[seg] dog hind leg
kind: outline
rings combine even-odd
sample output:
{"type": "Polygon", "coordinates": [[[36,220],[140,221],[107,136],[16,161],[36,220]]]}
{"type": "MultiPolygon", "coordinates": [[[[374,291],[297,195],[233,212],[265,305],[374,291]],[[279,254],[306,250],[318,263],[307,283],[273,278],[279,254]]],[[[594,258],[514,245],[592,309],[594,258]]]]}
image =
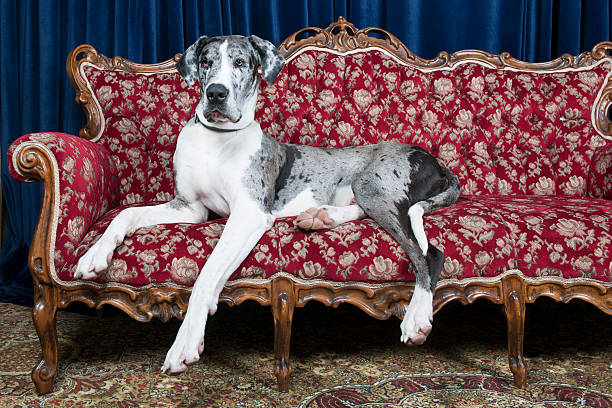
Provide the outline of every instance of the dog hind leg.
{"type": "Polygon", "coordinates": [[[404,192],[376,182],[376,178],[368,174],[361,174],[353,184],[353,189],[357,203],[361,206],[366,214],[373,219],[397,241],[410,259],[416,270],[416,282],[415,289],[400,326],[402,332],[401,341],[411,345],[420,345],[425,341],[432,328],[433,312],[433,292],[443,264],[444,256],[438,249],[428,244],[427,252],[424,256],[412,228],[411,219],[407,210],[408,206],[399,204],[404,198],[398,199],[404,192]]]}

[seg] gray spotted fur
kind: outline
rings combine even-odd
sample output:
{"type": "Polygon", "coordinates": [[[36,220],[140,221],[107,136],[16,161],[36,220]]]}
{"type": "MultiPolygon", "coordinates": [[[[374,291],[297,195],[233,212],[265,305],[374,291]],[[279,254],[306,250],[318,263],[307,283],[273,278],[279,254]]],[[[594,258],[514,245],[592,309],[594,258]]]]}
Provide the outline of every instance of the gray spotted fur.
{"type": "Polygon", "coordinates": [[[231,36],[215,37],[202,36],[186,50],[177,63],[176,68],[189,85],[193,85],[197,79],[200,83],[202,97],[198,105],[199,110],[203,113],[206,119],[210,119],[210,115],[216,111],[222,113],[233,122],[237,122],[241,119],[240,102],[248,99],[258,91],[260,78],[257,68],[261,66],[263,78],[270,84],[274,81],[284,65],[284,59],[282,55],[271,43],[256,36],[247,37],[236,35],[231,36]],[[209,79],[217,76],[222,68],[220,63],[221,55],[219,50],[222,43],[226,43],[227,50],[230,60],[236,62],[240,60],[244,63],[232,66],[230,94],[226,101],[213,104],[206,97],[206,88],[209,84],[209,79]]]}
{"type": "Polygon", "coordinates": [[[374,145],[331,149],[279,143],[264,133],[260,150],[252,156],[250,170],[243,180],[252,197],[259,202],[265,211],[273,212],[282,208],[304,190],[310,188],[316,201],[334,206],[335,194],[339,187],[351,185],[357,203],[365,212],[398,241],[417,269],[417,282],[420,286],[434,290],[444,261],[443,253],[430,244],[427,255],[423,256],[412,231],[408,211],[413,204],[421,203],[425,213],[450,205],[456,201],[460,193],[460,187],[457,177],[423,149],[405,144],[384,142],[374,145]]]}

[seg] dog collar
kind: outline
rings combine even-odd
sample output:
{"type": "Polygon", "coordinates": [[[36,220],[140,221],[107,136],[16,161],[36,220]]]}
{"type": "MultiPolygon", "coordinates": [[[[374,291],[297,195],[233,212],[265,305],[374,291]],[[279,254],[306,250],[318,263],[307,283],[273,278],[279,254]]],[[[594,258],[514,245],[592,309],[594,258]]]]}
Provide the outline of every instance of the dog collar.
{"type": "Polygon", "coordinates": [[[225,133],[234,132],[239,130],[241,129],[223,129],[210,126],[201,121],[196,113],[194,116],[195,122],[196,124],[200,124],[201,125],[207,129],[212,131],[225,133]]]}

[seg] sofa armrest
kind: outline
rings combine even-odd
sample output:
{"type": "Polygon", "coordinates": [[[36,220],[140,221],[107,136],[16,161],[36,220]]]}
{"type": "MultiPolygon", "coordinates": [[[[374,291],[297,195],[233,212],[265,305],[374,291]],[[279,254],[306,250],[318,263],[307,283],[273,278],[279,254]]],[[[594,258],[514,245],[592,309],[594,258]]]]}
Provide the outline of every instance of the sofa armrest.
{"type": "Polygon", "coordinates": [[[591,166],[589,174],[588,187],[588,194],[593,197],[612,200],[612,141],[608,141],[602,148],[597,150],[594,154],[591,162],[591,166]]]}
{"type": "Polygon", "coordinates": [[[27,182],[39,181],[43,183],[43,198],[42,207],[30,250],[30,269],[39,281],[51,284],[57,268],[61,267],[67,258],[67,254],[74,250],[90,227],[99,217],[118,204],[119,181],[112,156],[106,147],[78,137],[61,133],[34,133],[19,138],[8,148],[7,159],[9,171],[15,179],[27,182]]]}

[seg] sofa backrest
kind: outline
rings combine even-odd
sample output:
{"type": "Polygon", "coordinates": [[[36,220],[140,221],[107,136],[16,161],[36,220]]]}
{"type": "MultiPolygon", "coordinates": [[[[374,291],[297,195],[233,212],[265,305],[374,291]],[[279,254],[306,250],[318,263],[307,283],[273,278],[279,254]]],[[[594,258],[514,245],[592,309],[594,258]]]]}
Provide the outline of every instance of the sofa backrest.
{"type": "MultiPolygon", "coordinates": [[[[594,151],[601,147],[612,132],[609,115],[612,91],[612,58],[606,55],[610,42],[578,57],[565,56],[547,63],[531,64],[515,60],[506,55],[492,55],[477,51],[464,51],[450,55],[442,53],[434,60],[422,60],[411,53],[395,37],[379,29],[358,30],[341,19],[325,30],[305,29],[310,37],[298,41],[295,34],[280,45],[280,49],[287,57],[287,64],[273,85],[262,82],[256,117],[266,132],[283,142],[336,147],[388,141],[398,141],[423,146],[458,175],[464,194],[585,195],[591,159],[594,151]],[[371,31],[384,34],[383,39],[368,35],[371,31]]],[[[172,155],[179,130],[192,115],[199,96],[198,84],[188,87],[174,68],[175,59],[151,66],[136,64],[120,58],[108,59],[89,47],[81,49],[88,57],[73,62],[73,82],[90,120],[81,134],[105,145],[113,153],[122,182],[120,194],[122,203],[169,200],[173,195],[172,155]]]]}
{"type": "Polygon", "coordinates": [[[259,119],[265,129],[281,141],[335,147],[391,140],[420,145],[429,151],[457,174],[462,184],[464,194],[545,194],[584,195],[590,161],[594,150],[603,145],[605,141],[592,124],[592,110],[597,96],[606,82],[612,65],[608,60],[587,68],[532,72],[491,67],[479,61],[466,60],[452,66],[430,70],[418,69],[379,49],[369,49],[341,55],[317,49],[303,51],[293,56],[274,85],[265,89],[260,102],[259,119]]]}
{"type": "Polygon", "coordinates": [[[89,86],[96,97],[94,101],[102,112],[99,129],[92,140],[104,145],[109,149],[113,156],[120,181],[120,203],[125,204],[158,201],[168,201],[174,197],[173,156],[178,135],[181,129],[192,116],[199,97],[198,85],[189,87],[175,70],[146,74],[138,72],[101,68],[93,64],[82,65],[83,74],[89,86]]]}

